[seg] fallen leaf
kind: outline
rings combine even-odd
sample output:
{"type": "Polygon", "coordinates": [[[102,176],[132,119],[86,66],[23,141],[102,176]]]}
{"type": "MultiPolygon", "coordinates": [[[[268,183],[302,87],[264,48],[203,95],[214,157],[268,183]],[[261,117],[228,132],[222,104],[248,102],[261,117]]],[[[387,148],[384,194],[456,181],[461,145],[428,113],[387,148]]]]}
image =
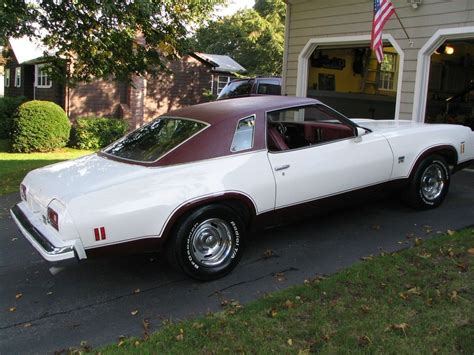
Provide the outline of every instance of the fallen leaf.
{"type": "Polygon", "coordinates": [[[9,310],[11,312],[15,312],[16,311],[16,307],[10,307],[9,310]]]}
{"type": "Polygon", "coordinates": [[[372,343],[371,339],[367,336],[365,335],[358,338],[358,342],[360,347],[364,347],[372,343]]]}
{"type": "Polygon", "coordinates": [[[412,287],[414,288],[410,288],[407,292],[409,294],[420,295],[421,293],[421,291],[419,287],[412,287]]]}
{"type": "Polygon", "coordinates": [[[276,309],[275,308],[271,308],[273,309],[270,309],[267,313],[269,317],[274,318],[276,317],[278,313],[276,309]]]}
{"type": "Polygon", "coordinates": [[[376,224],[373,224],[372,227],[373,230],[377,230],[377,231],[381,230],[381,226],[376,224]]]}
{"type": "Polygon", "coordinates": [[[47,295],[52,295],[53,293],[54,292],[51,291],[47,292],[47,295]]]}
{"type": "Polygon", "coordinates": [[[228,305],[229,303],[229,301],[227,300],[222,300],[221,302],[221,306],[224,307],[228,305]]]}
{"type": "Polygon", "coordinates": [[[424,228],[426,234],[428,234],[432,232],[432,227],[428,225],[425,225],[424,228]]]}
{"type": "Polygon", "coordinates": [[[140,288],[138,288],[134,290],[135,295],[136,294],[141,292],[140,288]]]}
{"type": "Polygon", "coordinates": [[[26,323],[22,326],[25,328],[28,328],[32,326],[32,324],[30,323],[26,323]]]}
{"type": "Polygon", "coordinates": [[[456,292],[455,290],[450,293],[450,298],[451,302],[456,302],[458,299],[458,295],[457,290],[456,292]]]}
{"type": "Polygon", "coordinates": [[[389,326],[385,329],[385,331],[394,330],[402,330],[403,333],[406,338],[406,331],[409,327],[410,326],[406,323],[400,323],[398,324],[393,324],[389,326]]]}
{"type": "Polygon", "coordinates": [[[266,259],[270,258],[275,255],[274,254],[273,250],[269,249],[265,250],[265,251],[263,255],[263,258],[266,259]]]}
{"type": "Polygon", "coordinates": [[[420,246],[423,242],[422,238],[415,238],[415,246],[420,246]]]}
{"type": "Polygon", "coordinates": [[[472,255],[474,255],[474,247],[470,248],[469,248],[467,252],[472,255]]]}
{"type": "Polygon", "coordinates": [[[17,240],[18,238],[15,237],[11,239],[12,242],[17,240]]]}
{"type": "Polygon", "coordinates": [[[134,344],[135,346],[139,346],[140,344],[140,343],[137,339],[134,344]]]}
{"type": "Polygon", "coordinates": [[[202,323],[195,322],[192,324],[192,328],[196,329],[200,329],[204,327],[204,324],[202,323]]]}
{"type": "Polygon", "coordinates": [[[284,273],[283,273],[279,272],[281,273],[276,273],[275,276],[278,282],[281,282],[286,280],[284,273]]]}
{"type": "Polygon", "coordinates": [[[448,229],[447,232],[447,233],[449,236],[453,236],[456,232],[452,230],[448,229]]]}
{"type": "Polygon", "coordinates": [[[373,256],[371,255],[369,256],[361,257],[360,259],[364,261],[368,261],[373,259],[373,256]]]}
{"type": "Polygon", "coordinates": [[[120,347],[124,345],[125,344],[125,340],[120,340],[117,346],[120,347]]]}
{"type": "Polygon", "coordinates": [[[184,334],[179,334],[176,336],[176,340],[179,341],[183,341],[184,339],[184,334]]]}
{"type": "Polygon", "coordinates": [[[287,340],[287,344],[290,346],[294,345],[293,344],[293,342],[291,338],[287,340]]]}
{"type": "Polygon", "coordinates": [[[426,252],[422,252],[418,254],[419,257],[425,259],[427,259],[431,257],[431,254],[426,252]]]}
{"type": "Polygon", "coordinates": [[[294,303],[292,301],[288,300],[286,300],[285,305],[286,308],[289,309],[294,307],[294,303]]]}
{"type": "Polygon", "coordinates": [[[408,295],[406,293],[402,292],[400,292],[399,295],[399,297],[403,299],[403,300],[407,300],[408,299],[408,295]]]}
{"type": "Polygon", "coordinates": [[[368,313],[370,311],[370,307],[366,305],[362,305],[360,308],[363,313],[368,313]]]}
{"type": "Polygon", "coordinates": [[[23,294],[21,293],[18,293],[18,295],[17,293],[15,297],[18,301],[18,299],[22,298],[23,294]]]}
{"type": "Polygon", "coordinates": [[[136,315],[140,312],[137,310],[133,310],[132,312],[131,310],[131,315],[135,316],[136,315]]]}
{"type": "Polygon", "coordinates": [[[301,297],[299,296],[295,296],[296,301],[297,300],[301,300],[301,297]]]}

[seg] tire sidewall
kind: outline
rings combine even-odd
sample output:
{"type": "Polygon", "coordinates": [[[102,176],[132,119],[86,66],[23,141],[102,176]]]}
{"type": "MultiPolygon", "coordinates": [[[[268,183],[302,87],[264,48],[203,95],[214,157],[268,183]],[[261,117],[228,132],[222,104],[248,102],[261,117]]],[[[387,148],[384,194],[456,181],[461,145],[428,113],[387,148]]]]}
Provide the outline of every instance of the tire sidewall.
{"type": "Polygon", "coordinates": [[[178,263],[186,274],[196,279],[203,280],[210,280],[222,277],[230,272],[237,264],[242,256],[243,248],[244,225],[236,212],[224,205],[209,205],[201,208],[193,212],[184,219],[176,231],[175,238],[175,249],[178,263]],[[228,258],[223,264],[211,267],[197,264],[193,258],[191,251],[192,247],[192,236],[197,227],[204,221],[211,218],[218,218],[226,221],[229,225],[232,232],[232,249],[228,258]]]}
{"type": "Polygon", "coordinates": [[[426,208],[433,208],[437,207],[442,203],[446,196],[449,188],[450,176],[449,167],[444,158],[440,156],[433,156],[425,159],[420,165],[415,176],[415,188],[416,198],[421,207],[426,208]],[[422,192],[421,185],[421,179],[425,171],[432,165],[436,165],[442,169],[444,177],[444,185],[443,189],[441,193],[436,199],[430,200],[425,197],[422,192]]]}

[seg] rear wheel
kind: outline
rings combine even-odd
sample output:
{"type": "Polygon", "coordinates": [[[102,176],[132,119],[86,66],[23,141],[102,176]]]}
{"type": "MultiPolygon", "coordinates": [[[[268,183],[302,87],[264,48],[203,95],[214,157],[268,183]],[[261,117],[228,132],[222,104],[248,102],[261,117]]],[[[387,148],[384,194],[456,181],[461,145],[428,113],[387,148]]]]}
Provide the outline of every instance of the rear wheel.
{"type": "Polygon", "coordinates": [[[219,278],[229,273],[237,264],[241,257],[243,249],[243,242],[244,226],[238,214],[232,208],[222,205],[209,205],[198,209],[183,219],[174,231],[167,245],[168,256],[172,264],[177,266],[188,275],[199,280],[210,280],[219,278]]]}
{"type": "Polygon", "coordinates": [[[438,207],[444,200],[447,194],[449,188],[450,178],[449,166],[444,158],[437,155],[427,157],[423,160],[416,170],[410,183],[404,193],[404,201],[412,207],[419,209],[429,209],[438,207]]]}

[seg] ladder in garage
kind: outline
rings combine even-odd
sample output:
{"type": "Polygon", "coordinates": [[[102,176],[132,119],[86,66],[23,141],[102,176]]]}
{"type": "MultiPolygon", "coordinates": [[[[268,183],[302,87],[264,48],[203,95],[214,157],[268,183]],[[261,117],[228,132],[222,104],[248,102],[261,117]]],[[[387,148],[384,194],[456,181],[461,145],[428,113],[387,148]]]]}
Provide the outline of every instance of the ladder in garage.
{"type": "Polygon", "coordinates": [[[368,87],[372,87],[375,94],[378,94],[379,86],[379,82],[380,70],[381,66],[374,55],[371,54],[374,53],[370,50],[368,50],[365,55],[364,62],[364,67],[363,78],[361,84],[361,93],[365,93],[365,91],[368,87]],[[375,79],[373,78],[375,74],[375,79]]]}

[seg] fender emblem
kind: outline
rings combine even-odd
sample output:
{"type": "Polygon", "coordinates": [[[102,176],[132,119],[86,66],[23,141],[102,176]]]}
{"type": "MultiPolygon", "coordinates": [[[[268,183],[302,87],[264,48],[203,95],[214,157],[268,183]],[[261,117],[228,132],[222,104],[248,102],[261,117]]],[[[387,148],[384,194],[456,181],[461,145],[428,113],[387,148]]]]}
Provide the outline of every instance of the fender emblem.
{"type": "Polygon", "coordinates": [[[398,162],[399,164],[404,163],[405,159],[405,156],[401,156],[399,157],[398,158],[398,162]]]}
{"type": "Polygon", "coordinates": [[[465,142],[461,142],[460,153],[463,154],[465,153],[465,142]]]}
{"type": "Polygon", "coordinates": [[[104,226],[99,228],[94,228],[94,231],[95,241],[105,240],[106,238],[106,234],[104,226]]]}

